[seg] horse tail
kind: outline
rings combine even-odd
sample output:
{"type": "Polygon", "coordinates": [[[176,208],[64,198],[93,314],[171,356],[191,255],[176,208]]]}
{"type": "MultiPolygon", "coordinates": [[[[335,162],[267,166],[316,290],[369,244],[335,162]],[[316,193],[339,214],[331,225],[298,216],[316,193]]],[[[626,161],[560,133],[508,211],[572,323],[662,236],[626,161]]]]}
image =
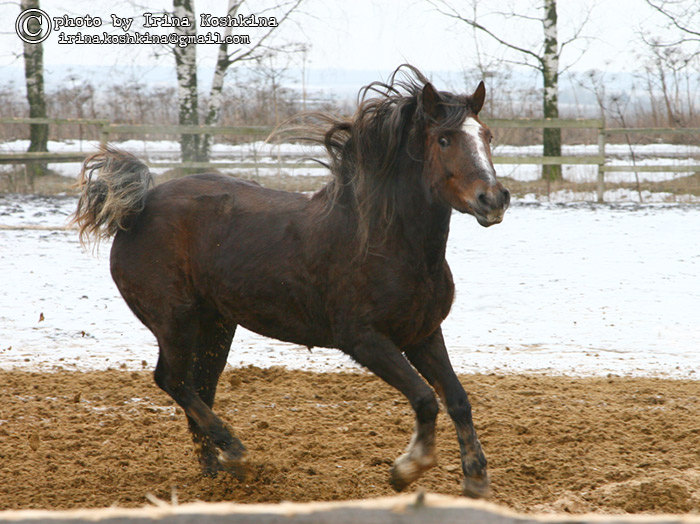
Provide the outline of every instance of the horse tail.
{"type": "Polygon", "coordinates": [[[144,208],[146,195],[153,182],[153,178],[147,166],[133,155],[107,145],[101,145],[99,152],[91,156],[84,161],[78,180],[80,194],[76,211],[71,222],[78,225],[80,242],[86,246],[92,239],[96,244],[114,235],[120,230],[125,230],[129,228],[133,220],[144,208]]]}

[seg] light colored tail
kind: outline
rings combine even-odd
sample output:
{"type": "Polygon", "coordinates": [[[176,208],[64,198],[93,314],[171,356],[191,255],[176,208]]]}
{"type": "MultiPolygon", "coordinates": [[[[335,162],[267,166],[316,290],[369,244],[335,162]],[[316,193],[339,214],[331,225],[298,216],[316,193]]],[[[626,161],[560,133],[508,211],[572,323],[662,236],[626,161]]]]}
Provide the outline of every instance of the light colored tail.
{"type": "Polygon", "coordinates": [[[153,178],[147,166],[133,155],[107,145],[100,145],[100,151],[85,160],[78,181],[78,186],[81,190],[77,208],[72,220],[79,228],[80,242],[85,245],[93,241],[97,244],[101,240],[113,236],[120,230],[125,230],[129,228],[131,220],[143,210],[147,192],[153,184],[153,178]]]}

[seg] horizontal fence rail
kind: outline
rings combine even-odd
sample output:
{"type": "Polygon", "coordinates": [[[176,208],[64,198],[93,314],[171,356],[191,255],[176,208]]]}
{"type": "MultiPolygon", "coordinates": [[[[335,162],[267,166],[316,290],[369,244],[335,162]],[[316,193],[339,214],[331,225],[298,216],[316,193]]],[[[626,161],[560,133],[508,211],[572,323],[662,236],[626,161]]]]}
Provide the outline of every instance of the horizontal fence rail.
{"type": "MultiPolygon", "coordinates": [[[[608,165],[606,151],[607,137],[618,135],[647,134],[689,134],[700,135],[700,128],[607,128],[604,119],[551,119],[539,118],[517,119],[487,119],[486,124],[493,128],[543,129],[593,129],[597,134],[597,154],[556,156],[531,155],[523,156],[493,155],[493,164],[530,165],[591,165],[597,168],[596,192],[598,201],[603,201],[606,172],[670,172],[687,173],[700,172],[700,162],[688,165],[639,165],[635,163],[627,165],[608,165]]],[[[57,118],[0,118],[0,125],[32,124],[95,126],[100,138],[100,142],[104,144],[116,136],[126,134],[141,136],[154,135],[194,135],[227,136],[259,141],[270,135],[274,128],[269,126],[237,126],[117,124],[101,119],[57,118]]],[[[297,161],[282,160],[282,156],[278,155],[278,162],[252,160],[195,162],[147,161],[148,166],[156,168],[185,168],[200,169],[225,168],[248,169],[275,168],[295,168],[301,165],[306,169],[323,168],[321,164],[310,164],[297,161]]],[[[91,153],[85,152],[19,152],[0,152],[0,164],[25,164],[33,162],[53,163],[70,162],[82,162],[91,153]]]]}
{"type": "Polygon", "coordinates": [[[570,119],[548,118],[528,118],[524,119],[486,119],[485,121],[490,127],[507,128],[538,128],[583,129],[604,128],[605,123],[603,119],[570,119]]]}
{"type": "Polygon", "coordinates": [[[543,129],[547,128],[564,129],[596,129],[598,138],[597,142],[598,150],[598,156],[535,156],[521,157],[493,156],[493,164],[529,164],[552,165],[572,164],[577,165],[597,165],[597,177],[596,194],[598,202],[604,202],[604,182],[605,162],[605,136],[604,132],[605,124],[604,119],[554,119],[548,118],[530,119],[492,119],[485,122],[492,128],[532,128],[543,129]]]}
{"type": "Polygon", "coordinates": [[[90,125],[110,125],[109,121],[105,119],[66,118],[37,118],[15,117],[2,117],[0,120],[0,124],[50,124],[63,125],[67,124],[90,125]]]}
{"type": "Polygon", "coordinates": [[[216,126],[194,125],[132,125],[111,124],[102,126],[101,135],[120,134],[126,133],[137,134],[165,134],[180,135],[184,134],[197,135],[217,135],[240,136],[267,136],[272,132],[273,128],[268,126],[216,126]]]}
{"type": "Polygon", "coordinates": [[[664,128],[652,127],[650,128],[607,128],[603,131],[606,135],[619,134],[637,134],[641,133],[648,134],[700,134],[700,128],[664,128]]]}
{"type": "Polygon", "coordinates": [[[81,162],[91,153],[84,153],[80,152],[76,153],[58,152],[15,152],[11,153],[0,153],[0,164],[18,164],[30,162],[49,162],[53,163],[76,162],[81,162]]]}
{"type": "Polygon", "coordinates": [[[492,156],[493,164],[528,164],[551,165],[563,165],[561,164],[574,165],[578,164],[587,165],[598,165],[604,163],[606,157],[594,155],[583,155],[579,156],[492,156]]]}

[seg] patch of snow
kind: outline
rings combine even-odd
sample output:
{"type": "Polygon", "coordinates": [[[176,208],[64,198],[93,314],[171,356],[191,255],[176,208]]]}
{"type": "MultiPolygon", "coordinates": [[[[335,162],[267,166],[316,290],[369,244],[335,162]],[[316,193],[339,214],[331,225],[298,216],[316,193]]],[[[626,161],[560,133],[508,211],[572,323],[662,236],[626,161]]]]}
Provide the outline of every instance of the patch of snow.
{"type": "MultiPolygon", "coordinates": [[[[623,188],[615,188],[617,189],[606,190],[603,197],[605,202],[618,204],[630,202],[651,204],[656,203],[678,203],[691,204],[700,203],[700,196],[688,194],[677,194],[666,192],[651,192],[647,190],[641,190],[641,202],[639,193],[634,190],[623,188]]],[[[521,197],[513,197],[512,201],[516,203],[530,203],[534,202],[547,203],[565,203],[588,202],[595,202],[597,198],[596,192],[592,191],[574,191],[566,189],[552,192],[548,195],[526,194],[521,197]]]]}
{"type": "MultiPolygon", "coordinates": [[[[700,209],[695,205],[671,204],[636,204],[632,194],[630,202],[616,205],[542,203],[528,197],[512,206],[501,225],[487,229],[479,227],[471,216],[454,213],[447,255],[456,281],[456,300],[443,328],[453,364],[460,372],[540,372],[577,375],[646,375],[694,378],[700,369],[700,331],[696,317],[700,301],[700,243],[691,240],[700,238],[700,209]]],[[[0,229],[0,332],[0,367],[8,368],[53,369],[102,369],[113,366],[141,370],[143,360],[152,369],[158,353],[154,337],[130,312],[109,275],[109,241],[102,244],[97,256],[80,248],[75,230],[0,229]]],[[[230,365],[282,365],[294,368],[330,371],[355,368],[349,358],[334,350],[305,348],[268,339],[239,328],[229,358],[230,365]]],[[[76,204],[73,197],[46,199],[3,195],[0,199],[0,225],[52,227],[63,227],[76,204]]]]}

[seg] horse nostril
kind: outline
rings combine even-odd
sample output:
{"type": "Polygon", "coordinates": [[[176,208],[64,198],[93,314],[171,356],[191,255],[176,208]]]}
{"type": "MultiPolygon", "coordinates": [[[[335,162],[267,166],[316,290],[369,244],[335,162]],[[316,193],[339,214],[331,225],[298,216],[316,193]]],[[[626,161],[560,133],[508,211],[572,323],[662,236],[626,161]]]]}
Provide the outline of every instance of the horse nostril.
{"type": "Polygon", "coordinates": [[[489,204],[487,196],[485,192],[481,192],[477,197],[478,202],[482,205],[488,208],[489,204]]]}
{"type": "Polygon", "coordinates": [[[509,205],[510,201],[510,193],[508,189],[504,188],[503,188],[501,192],[502,199],[503,205],[504,207],[509,205]]]}

